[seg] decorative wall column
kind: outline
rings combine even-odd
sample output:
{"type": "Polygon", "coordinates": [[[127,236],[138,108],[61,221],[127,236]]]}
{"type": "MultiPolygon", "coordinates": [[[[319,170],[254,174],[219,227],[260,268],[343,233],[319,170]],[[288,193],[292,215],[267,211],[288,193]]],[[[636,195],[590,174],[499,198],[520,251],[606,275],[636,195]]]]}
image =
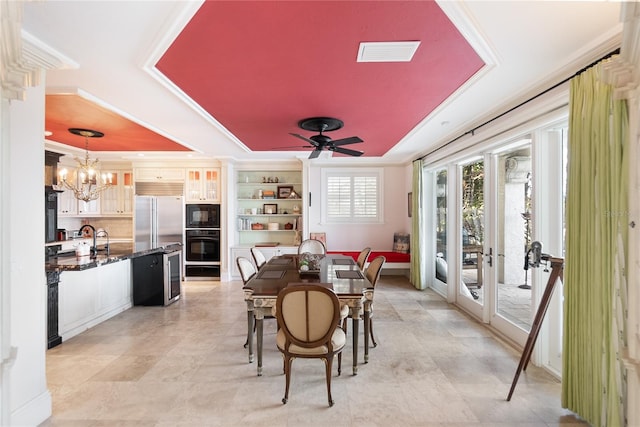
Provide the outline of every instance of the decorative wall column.
{"type": "Polygon", "coordinates": [[[640,171],[637,166],[640,162],[640,2],[623,2],[621,18],[624,24],[623,37],[620,55],[607,66],[605,79],[616,88],[615,95],[621,99],[626,99],[629,111],[629,127],[630,149],[628,154],[630,163],[628,212],[624,213],[627,219],[628,235],[626,286],[621,285],[620,293],[615,299],[619,304],[626,304],[626,335],[624,339],[626,346],[620,348],[622,360],[626,369],[626,425],[631,426],[640,425],[640,390],[640,221],[640,171]]]}

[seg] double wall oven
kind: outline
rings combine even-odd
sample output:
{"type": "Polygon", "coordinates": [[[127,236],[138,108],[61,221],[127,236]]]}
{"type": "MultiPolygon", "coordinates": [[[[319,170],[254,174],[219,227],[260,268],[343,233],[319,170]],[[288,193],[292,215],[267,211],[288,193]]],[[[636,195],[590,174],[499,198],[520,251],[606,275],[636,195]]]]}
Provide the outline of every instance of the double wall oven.
{"type": "Polygon", "coordinates": [[[221,234],[220,225],[220,204],[186,204],[185,241],[185,280],[220,280],[220,265],[221,257],[220,238],[221,234]]]}

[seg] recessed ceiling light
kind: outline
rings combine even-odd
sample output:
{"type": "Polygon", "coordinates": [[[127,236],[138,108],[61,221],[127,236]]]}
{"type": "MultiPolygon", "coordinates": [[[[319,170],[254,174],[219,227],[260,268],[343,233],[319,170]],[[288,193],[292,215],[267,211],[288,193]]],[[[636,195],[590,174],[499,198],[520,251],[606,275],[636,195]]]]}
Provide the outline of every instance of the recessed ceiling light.
{"type": "Polygon", "coordinates": [[[54,132],[45,130],[44,134],[46,138],[47,137],[53,135],[53,133],[54,132]]]}
{"type": "Polygon", "coordinates": [[[357,62],[407,62],[411,61],[421,41],[404,41],[402,42],[361,42],[359,48],[357,58],[357,62]]]}

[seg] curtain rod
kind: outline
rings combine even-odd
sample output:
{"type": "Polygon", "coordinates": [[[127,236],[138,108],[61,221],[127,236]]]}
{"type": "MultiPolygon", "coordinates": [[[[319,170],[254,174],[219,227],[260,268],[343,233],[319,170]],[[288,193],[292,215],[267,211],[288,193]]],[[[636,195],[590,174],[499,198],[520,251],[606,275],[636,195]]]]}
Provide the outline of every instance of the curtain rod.
{"type": "Polygon", "coordinates": [[[469,134],[474,135],[477,130],[515,110],[528,103],[549,92],[579,75],[601,62],[615,55],[620,53],[620,48],[617,48],[599,59],[584,67],[570,76],[532,97],[496,116],[488,120],[451,140],[437,148],[422,156],[421,156],[414,160],[421,160],[443,148],[455,142],[461,138],[469,134]]]}

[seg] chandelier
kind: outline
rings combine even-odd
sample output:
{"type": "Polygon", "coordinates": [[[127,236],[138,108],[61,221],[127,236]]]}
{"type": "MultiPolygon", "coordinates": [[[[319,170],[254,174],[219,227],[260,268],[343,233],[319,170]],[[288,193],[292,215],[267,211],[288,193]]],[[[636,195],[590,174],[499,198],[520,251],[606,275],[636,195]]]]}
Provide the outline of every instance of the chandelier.
{"type": "Polygon", "coordinates": [[[87,129],[75,128],[70,128],[69,131],[73,134],[85,137],[85,158],[81,159],[77,157],[75,158],[78,164],[78,168],[74,176],[69,176],[67,169],[62,169],[59,174],[62,182],[65,187],[73,191],[75,198],[87,202],[98,199],[100,193],[111,186],[113,177],[111,173],[99,175],[98,170],[98,159],[92,160],[89,157],[89,151],[88,146],[89,138],[97,138],[105,136],[102,132],[87,129]]]}

